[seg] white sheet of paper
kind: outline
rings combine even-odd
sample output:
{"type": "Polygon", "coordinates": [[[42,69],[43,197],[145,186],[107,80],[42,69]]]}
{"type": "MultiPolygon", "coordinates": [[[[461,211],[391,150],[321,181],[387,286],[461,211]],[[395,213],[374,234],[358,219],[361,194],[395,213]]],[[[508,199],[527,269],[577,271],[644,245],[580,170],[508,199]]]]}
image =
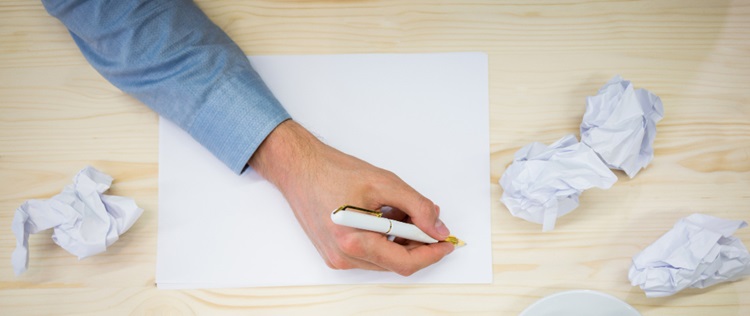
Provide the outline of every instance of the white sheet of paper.
{"type": "Polygon", "coordinates": [[[251,170],[238,177],[177,126],[164,119],[160,121],[158,253],[156,279],[159,288],[192,288],[374,283],[490,283],[492,279],[490,220],[489,124],[488,111],[488,63],[486,53],[442,53],[433,54],[339,55],[250,57],[251,62],[270,88],[293,117],[330,145],[395,173],[441,207],[441,218],[455,235],[468,242],[468,246],[458,249],[441,261],[408,277],[402,277],[394,273],[357,270],[340,271],[328,268],[297,222],[290,208],[278,190],[251,170]]]}

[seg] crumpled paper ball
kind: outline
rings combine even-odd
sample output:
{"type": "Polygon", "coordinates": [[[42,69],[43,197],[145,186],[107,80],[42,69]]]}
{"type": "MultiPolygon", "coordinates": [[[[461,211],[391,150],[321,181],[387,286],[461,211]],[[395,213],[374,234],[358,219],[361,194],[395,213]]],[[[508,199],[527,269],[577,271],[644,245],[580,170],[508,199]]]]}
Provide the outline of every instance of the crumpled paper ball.
{"type": "Polygon", "coordinates": [[[732,281],[750,274],[750,254],[742,242],[732,235],[736,230],[748,226],[744,221],[729,220],[702,214],[693,214],[678,221],[673,228],[634,257],[628,275],[633,286],[640,286],[648,297],[662,297],[674,294],[686,288],[704,288],[721,282],[732,281]]]}
{"type": "Polygon", "coordinates": [[[543,225],[543,231],[553,230],[557,218],[570,212],[579,205],[578,198],[582,191],[594,187],[606,189],[611,187],[618,179],[589,146],[578,142],[574,135],[569,135],[548,146],[537,142],[528,145],[516,152],[513,163],[508,167],[500,180],[500,184],[504,190],[501,200],[514,216],[543,225]]]}
{"type": "Polygon", "coordinates": [[[65,186],[62,192],[46,200],[30,200],[23,203],[15,212],[12,227],[17,243],[11,258],[15,274],[19,275],[26,271],[28,266],[28,236],[47,229],[54,228],[52,238],[55,243],[80,259],[103,252],[131,227],[144,210],[137,206],[131,198],[102,194],[111,186],[112,177],[87,165],[73,179],[73,183],[65,186]]]}
{"type": "Polygon", "coordinates": [[[581,141],[593,149],[611,169],[623,170],[631,179],[653,159],[653,144],[656,133],[656,123],[663,118],[664,112],[661,98],[644,89],[634,90],[632,83],[617,75],[608,82],[599,90],[597,95],[588,97],[586,109],[580,128],[581,141]]]}

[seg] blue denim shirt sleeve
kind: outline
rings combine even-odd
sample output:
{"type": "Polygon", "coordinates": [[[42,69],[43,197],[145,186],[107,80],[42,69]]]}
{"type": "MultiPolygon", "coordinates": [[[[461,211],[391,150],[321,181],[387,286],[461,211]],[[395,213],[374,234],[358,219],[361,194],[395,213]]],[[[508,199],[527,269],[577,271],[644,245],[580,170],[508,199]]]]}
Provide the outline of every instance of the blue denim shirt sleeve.
{"type": "Polygon", "coordinates": [[[90,64],[115,86],[132,95],[166,118],[176,123],[234,171],[241,174],[249,159],[261,143],[272,130],[289,116],[252,67],[241,49],[190,0],[42,0],[46,10],[64,24],[90,64]]]}

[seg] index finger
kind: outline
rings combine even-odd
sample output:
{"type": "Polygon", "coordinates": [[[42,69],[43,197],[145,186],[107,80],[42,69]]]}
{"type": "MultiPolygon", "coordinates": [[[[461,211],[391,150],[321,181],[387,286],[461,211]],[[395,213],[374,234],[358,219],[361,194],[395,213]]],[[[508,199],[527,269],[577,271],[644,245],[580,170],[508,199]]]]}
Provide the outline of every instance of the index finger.
{"type": "Polygon", "coordinates": [[[439,218],[439,207],[429,199],[422,195],[394,174],[393,175],[395,180],[387,183],[381,187],[382,191],[380,202],[385,205],[391,206],[409,215],[414,224],[424,232],[433,238],[439,240],[446,238],[451,232],[439,218]]]}

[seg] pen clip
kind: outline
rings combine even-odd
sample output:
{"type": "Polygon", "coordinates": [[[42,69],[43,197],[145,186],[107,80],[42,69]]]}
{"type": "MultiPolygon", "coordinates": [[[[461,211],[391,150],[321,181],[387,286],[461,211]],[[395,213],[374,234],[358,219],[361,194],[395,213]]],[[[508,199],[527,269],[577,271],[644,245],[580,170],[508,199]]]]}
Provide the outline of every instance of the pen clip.
{"type": "Polygon", "coordinates": [[[383,213],[379,211],[376,211],[362,208],[350,205],[343,205],[334,211],[333,214],[335,214],[340,211],[353,211],[363,213],[367,215],[370,215],[378,217],[382,217],[383,213]]]}

